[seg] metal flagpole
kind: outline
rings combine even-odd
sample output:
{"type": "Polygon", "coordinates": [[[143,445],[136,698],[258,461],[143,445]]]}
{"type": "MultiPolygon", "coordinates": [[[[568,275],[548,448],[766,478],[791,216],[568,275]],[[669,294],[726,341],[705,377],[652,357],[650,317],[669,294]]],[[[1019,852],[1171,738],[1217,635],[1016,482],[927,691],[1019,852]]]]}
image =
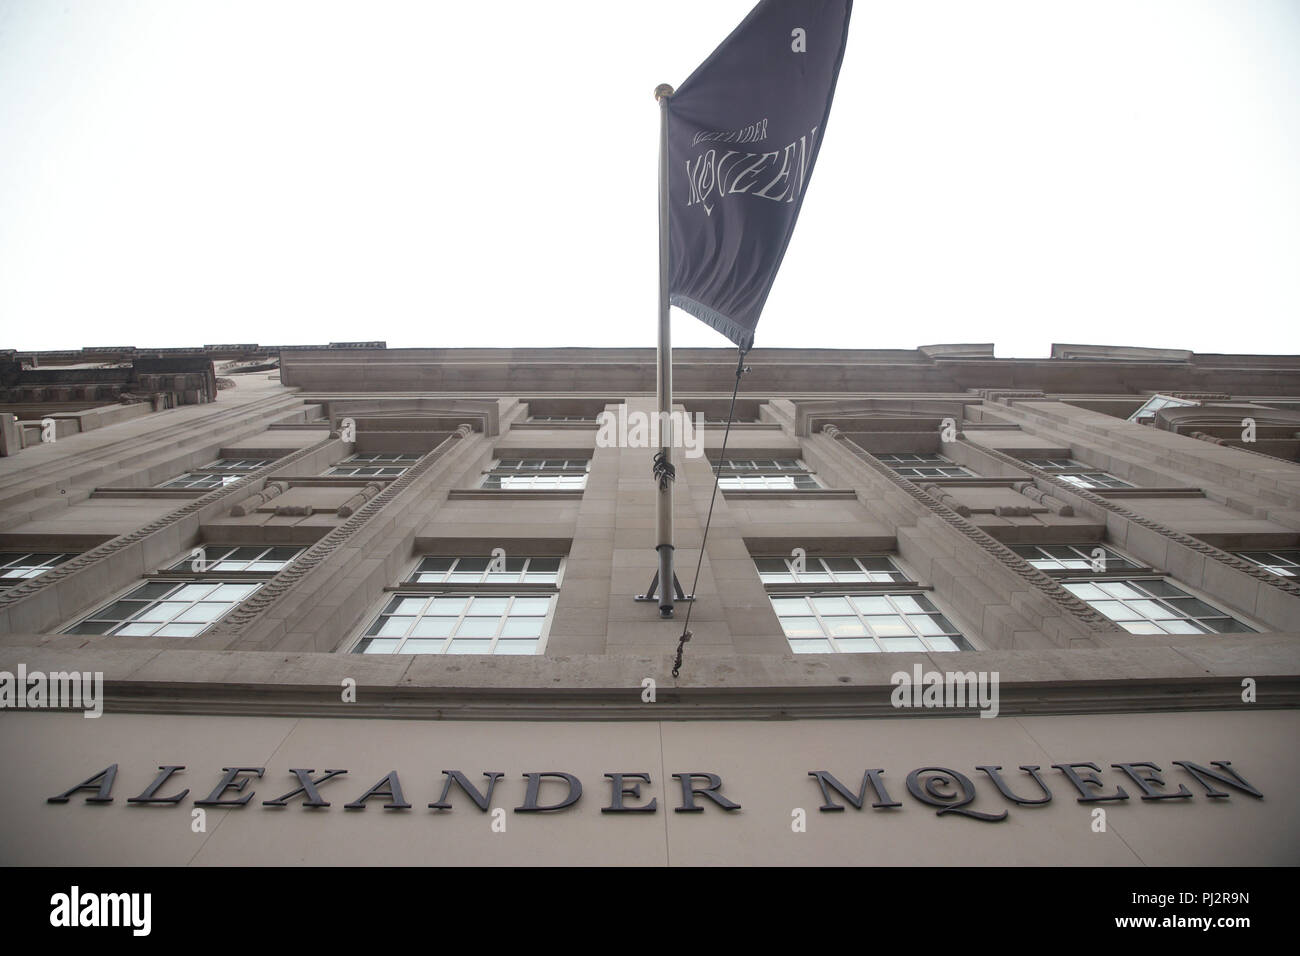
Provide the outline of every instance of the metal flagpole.
{"type": "Polygon", "coordinates": [[[669,84],[661,84],[655,88],[655,96],[660,108],[659,203],[659,301],[657,366],[657,403],[659,412],[660,450],[655,460],[654,470],[659,486],[656,511],[659,609],[663,619],[673,616],[675,586],[672,499],[673,470],[672,459],[672,368],[669,291],[669,196],[668,101],[674,91],[669,84]]]}

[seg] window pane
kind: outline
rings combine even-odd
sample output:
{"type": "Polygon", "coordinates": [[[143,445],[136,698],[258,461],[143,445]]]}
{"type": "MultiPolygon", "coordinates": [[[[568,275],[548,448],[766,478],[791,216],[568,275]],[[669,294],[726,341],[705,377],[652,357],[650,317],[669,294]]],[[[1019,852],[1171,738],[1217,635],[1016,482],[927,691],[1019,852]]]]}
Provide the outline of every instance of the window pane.
{"type": "Polygon", "coordinates": [[[551,598],[521,597],[515,599],[510,611],[511,616],[522,615],[545,615],[548,611],[551,598]]]}
{"type": "Polygon", "coordinates": [[[895,615],[888,616],[866,616],[866,621],[875,635],[879,637],[894,636],[911,636],[914,632],[907,626],[902,617],[895,615]]]}
{"type": "Polygon", "coordinates": [[[534,640],[500,640],[495,649],[495,654],[526,655],[533,655],[537,653],[538,641],[534,640]]]}
{"type": "Polygon", "coordinates": [[[813,606],[819,614],[825,615],[830,614],[851,614],[852,610],[847,599],[842,597],[812,598],[813,606]]]}
{"type": "Polygon", "coordinates": [[[443,638],[451,635],[456,619],[448,617],[424,617],[419,619],[410,635],[414,637],[436,637],[443,638]]]}
{"type": "Polygon", "coordinates": [[[800,637],[822,637],[823,633],[816,619],[809,617],[786,617],[780,619],[784,632],[787,637],[795,638],[800,637]]]}
{"type": "Polygon", "coordinates": [[[832,653],[832,648],[829,642],[824,640],[790,640],[789,643],[793,653],[832,653]]]}
{"type": "Polygon", "coordinates": [[[433,654],[440,653],[443,645],[445,641],[439,640],[421,640],[409,639],[401,646],[401,653],[410,654],[433,654]]]}
{"type": "Polygon", "coordinates": [[[491,637],[496,635],[501,620],[497,617],[483,618],[475,618],[465,617],[462,622],[457,632],[457,637],[491,637]]]}
{"type": "Polygon", "coordinates": [[[506,620],[501,637],[541,637],[544,618],[522,618],[512,617],[506,620]]]}
{"type": "Polygon", "coordinates": [[[879,652],[880,648],[875,641],[869,638],[851,638],[849,639],[839,639],[837,643],[841,652],[855,653],[859,652],[870,653],[879,652]]]}
{"type": "Polygon", "coordinates": [[[827,617],[823,619],[823,624],[831,636],[840,637],[868,636],[868,630],[857,617],[827,617]]]}
{"type": "Polygon", "coordinates": [[[453,654],[486,654],[491,652],[491,640],[460,640],[452,640],[447,652],[453,654]]]}

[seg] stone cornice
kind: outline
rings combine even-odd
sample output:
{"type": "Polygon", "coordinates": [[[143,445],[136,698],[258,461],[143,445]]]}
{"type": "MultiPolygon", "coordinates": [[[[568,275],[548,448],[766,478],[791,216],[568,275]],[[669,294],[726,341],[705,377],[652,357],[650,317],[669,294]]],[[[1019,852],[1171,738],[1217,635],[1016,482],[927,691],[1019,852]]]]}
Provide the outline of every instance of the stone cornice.
{"type": "Polygon", "coordinates": [[[1218,636],[1170,639],[1139,647],[1058,650],[869,655],[745,655],[720,659],[699,658],[678,682],[670,677],[672,657],[586,655],[552,658],[419,657],[141,648],[109,648],[78,637],[32,638],[33,646],[0,646],[0,668],[13,673],[21,661],[30,671],[103,671],[107,712],[479,720],[604,720],[954,717],[965,710],[905,711],[891,707],[892,675],[899,671],[998,672],[1001,715],[1140,712],[1300,707],[1300,634],[1238,635],[1229,643],[1218,636]],[[1242,703],[1242,677],[1255,679],[1258,703],[1242,703]],[[643,679],[657,681],[655,704],[642,702],[643,679]],[[341,691],[347,678],[356,682],[356,702],[343,703],[341,691]]]}

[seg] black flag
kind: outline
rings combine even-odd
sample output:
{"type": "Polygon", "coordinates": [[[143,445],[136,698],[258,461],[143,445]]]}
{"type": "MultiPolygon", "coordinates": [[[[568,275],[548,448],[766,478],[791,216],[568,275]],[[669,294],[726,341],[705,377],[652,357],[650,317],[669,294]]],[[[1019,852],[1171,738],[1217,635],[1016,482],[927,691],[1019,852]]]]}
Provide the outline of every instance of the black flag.
{"type": "Polygon", "coordinates": [[[746,351],[752,346],[755,328],[790,239],[822,141],[845,46],[852,0],[762,0],[668,101],[668,133],[670,228],[670,302],[718,330],[746,351]]]}

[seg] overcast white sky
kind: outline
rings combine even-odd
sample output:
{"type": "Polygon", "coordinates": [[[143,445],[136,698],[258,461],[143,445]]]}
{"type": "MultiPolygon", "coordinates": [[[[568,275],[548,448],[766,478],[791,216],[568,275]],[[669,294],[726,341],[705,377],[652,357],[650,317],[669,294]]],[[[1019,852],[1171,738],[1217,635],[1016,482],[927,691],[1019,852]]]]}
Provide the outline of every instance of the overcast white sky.
{"type": "MultiPolygon", "coordinates": [[[[679,84],[748,12],[752,0],[381,2],[135,0],[0,0],[0,346],[36,350],[102,345],[298,344],[381,338],[391,346],[653,345],[655,341],[657,82],[679,84]]],[[[755,337],[757,347],[909,348],[925,343],[994,341],[999,356],[1046,356],[1051,341],[1179,347],[1201,351],[1300,352],[1300,4],[1293,0],[889,0],[856,0],[838,91],[802,215],[755,337]]],[[[675,345],[728,346],[718,333],[674,309],[675,345]]]]}

